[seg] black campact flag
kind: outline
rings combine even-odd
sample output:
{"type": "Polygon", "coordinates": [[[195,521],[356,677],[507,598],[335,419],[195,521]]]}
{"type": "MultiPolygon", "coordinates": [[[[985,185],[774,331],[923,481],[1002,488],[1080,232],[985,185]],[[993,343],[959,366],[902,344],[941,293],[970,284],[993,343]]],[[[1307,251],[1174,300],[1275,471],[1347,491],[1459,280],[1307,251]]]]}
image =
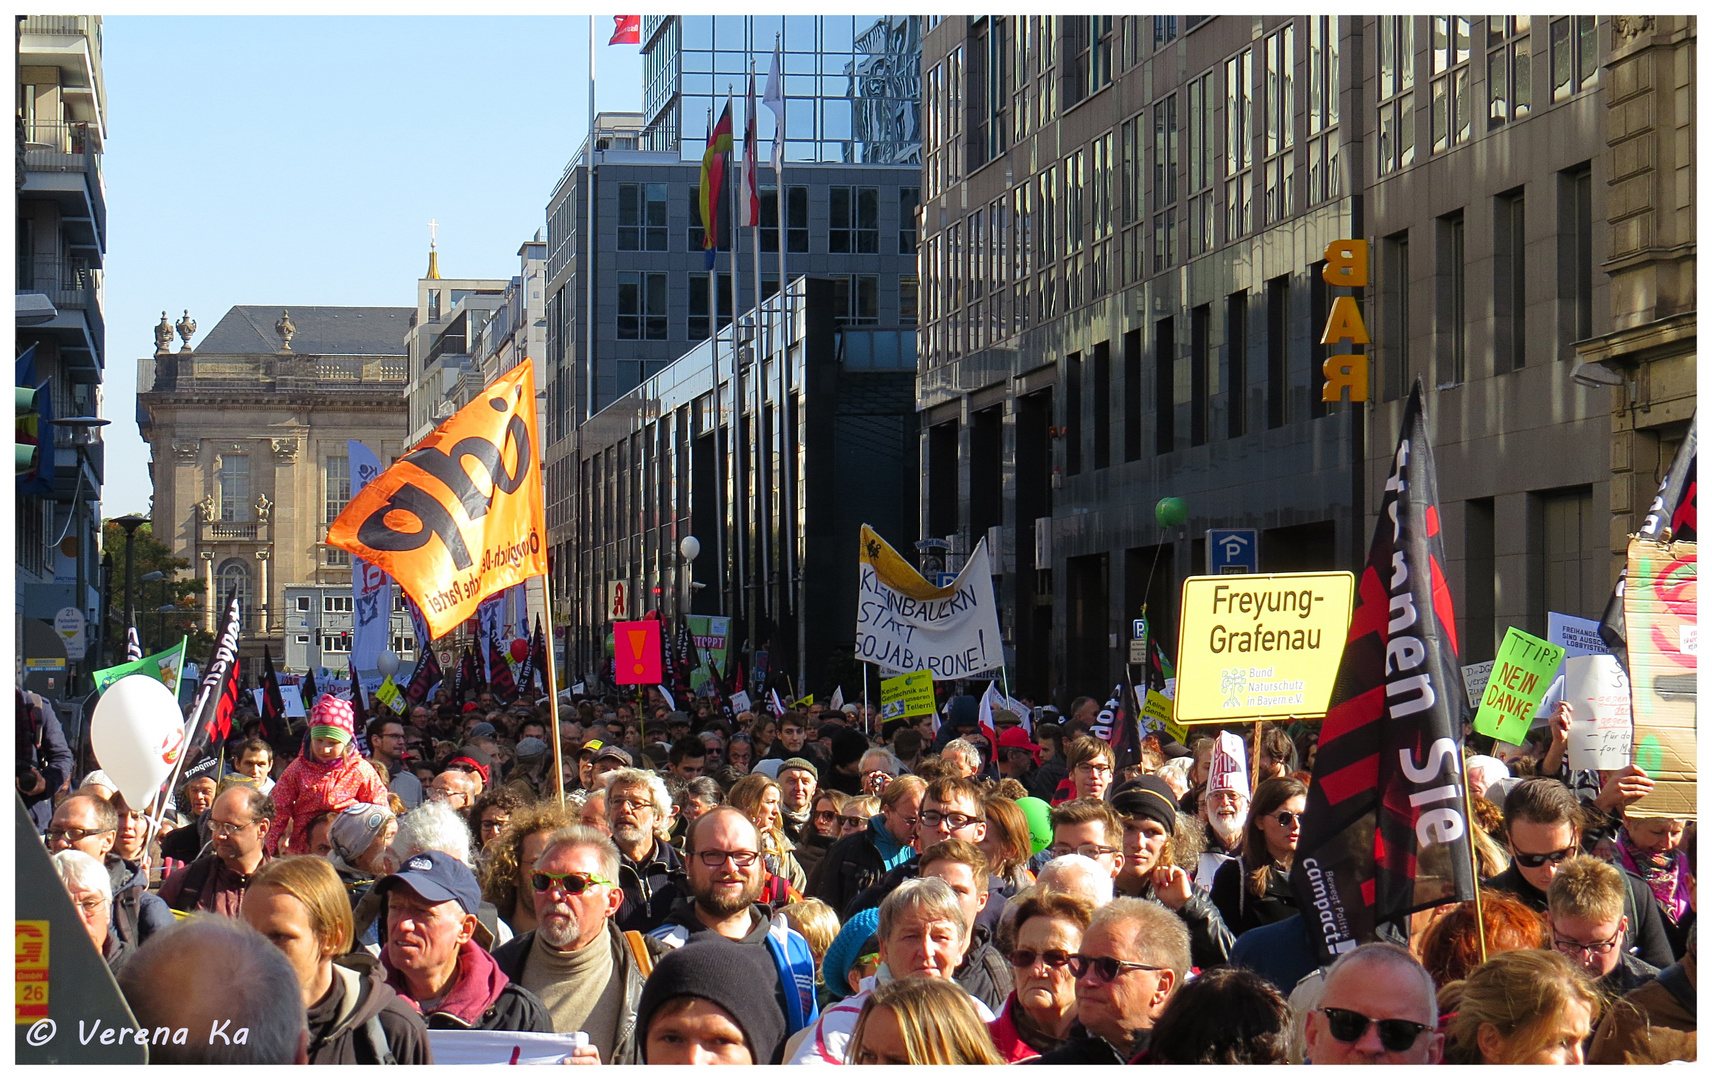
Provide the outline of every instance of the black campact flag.
{"type": "MultiPolygon", "coordinates": [[[[1658,540],[1668,528],[1673,541],[1697,541],[1697,411],[1687,433],[1655,495],[1638,537],[1658,540]]],[[[1606,645],[1626,659],[1626,626],[1623,604],[1627,569],[1626,564],[1619,576],[1599,625],[1599,632],[1606,645]]]]}
{"type": "Polygon", "coordinates": [[[271,657],[271,649],[264,648],[262,731],[264,739],[272,745],[282,743],[289,738],[290,723],[285,714],[283,696],[271,657]]]}
{"type": "Polygon", "coordinates": [[[421,657],[405,690],[405,700],[411,707],[423,703],[434,686],[442,680],[442,672],[438,658],[430,643],[421,646],[421,657]]]}
{"type": "Polygon", "coordinates": [[[1438,513],[1436,472],[1424,422],[1422,385],[1417,382],[1407,404],[1366,565],[1360,576],[1354,610],[1329,710],[1324,721],[1291,879],[1302,915],[1327,960],[1374,939],[1377,923],[1402,922],[1415,910],[1473,898],[1475,879],[1468,838],[1461,764],[1461,722],[1466,702],[1438,513]]]}
{"type": "Polygon", "coordinates": [[[194,726],[181,756],[181,760],[194,760],[205,746],[215,738],[224,739],[230,735],[232,715],[236,708],[238,677],[238,648],[241,629],[240,601],[233,594],[228,601],[225,620],[213,654],[200,682],[187,724],[194,726]]]}

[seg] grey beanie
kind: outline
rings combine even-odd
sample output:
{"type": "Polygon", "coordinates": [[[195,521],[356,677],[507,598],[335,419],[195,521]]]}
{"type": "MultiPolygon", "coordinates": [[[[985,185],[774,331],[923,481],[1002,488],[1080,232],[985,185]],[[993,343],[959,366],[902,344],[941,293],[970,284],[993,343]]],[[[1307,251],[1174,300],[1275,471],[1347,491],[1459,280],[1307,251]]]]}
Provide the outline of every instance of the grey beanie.
{"type": "Polygon", "coordinates": [[[389,820],[395,818],[390,809],[379,805],[357,803],[346,808],[332,823],[328,836],[333,854],[349,866],[355,867],[356,861],[371,845],[389,820]]]}

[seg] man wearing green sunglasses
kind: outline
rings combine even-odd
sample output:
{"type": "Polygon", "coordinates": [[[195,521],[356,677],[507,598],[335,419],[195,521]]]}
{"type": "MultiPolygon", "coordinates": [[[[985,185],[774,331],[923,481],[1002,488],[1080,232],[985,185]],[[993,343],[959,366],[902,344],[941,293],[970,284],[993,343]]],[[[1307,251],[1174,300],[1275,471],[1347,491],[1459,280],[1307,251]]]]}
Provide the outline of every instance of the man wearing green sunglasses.
{"type": "Polygon", "coordinates": [[[552,833],[529,879],[519,886],[532,889],[538,928],[507,943],[493,954],[503,973],[537,995],[551,1015],[556,1032],[586,1032],[590,1046],[572,1056],[579,1061],[625,1064],[642,1064],[641,1049],[635,1039],[635,1022],[643,985],[655,959],[668,948],[635,932],[622,932],[613,920],[625,897],[619,883],[620,854],[610,839],[595,829],[577,824],[552,833]]]}

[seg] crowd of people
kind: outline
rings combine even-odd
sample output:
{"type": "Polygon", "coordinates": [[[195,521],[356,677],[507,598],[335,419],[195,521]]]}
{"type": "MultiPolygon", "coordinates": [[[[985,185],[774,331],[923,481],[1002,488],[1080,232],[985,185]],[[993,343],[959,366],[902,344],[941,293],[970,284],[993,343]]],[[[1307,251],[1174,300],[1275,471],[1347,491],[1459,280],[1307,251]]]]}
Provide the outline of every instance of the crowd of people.
{"type": "Polygon", "coordinates": [[[1693,822],[1634,816],[1652,783],[1639,768],[1588,775],[1566,768],[1567,705],[1522,748],[1470,739],[1480,899],[1420,911],[1325,966],[1290,885],[1316,748],[1313,724],[1242,729],[1242,768],[1214,769],[1215,739],[1143,739],[1137,762],[1119,767],[1096,698],[983,723],[974,697],[952,696],[939,715],[882,722],[865,707],[732,715],[707,699],[675,712],[666,701],[563,696],[558,730],[564,790],[556,782],[549,701],[502,704],[485,691],[457,701],[443,686],[429,702],[361,720],[348,700],[321,695],[292,745],[269,745],[253,722],[185,770],[162,821],[151,821],[97,768],[74,785],[64,766],[20,769],[19,787],[81,921],[144,1029],[201,1030],[236,1016],[251,1030],[245,1045],[151,1045],[154,1062],[431,1063],[433,1029],[568,1034],[565,1064],[1652,1063],[1695,1059],[1695,850],[1693,822]]]}

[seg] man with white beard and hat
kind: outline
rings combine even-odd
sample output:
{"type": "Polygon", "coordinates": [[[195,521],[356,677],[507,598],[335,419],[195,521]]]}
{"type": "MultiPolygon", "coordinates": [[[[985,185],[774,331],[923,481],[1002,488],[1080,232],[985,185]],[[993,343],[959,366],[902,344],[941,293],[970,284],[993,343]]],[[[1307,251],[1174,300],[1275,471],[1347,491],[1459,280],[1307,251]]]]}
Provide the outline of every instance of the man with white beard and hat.
{"type": "Polygon", "coordinates": [[[1207,850],[1201,855],[1194,879],[1194,884],[1204,890],[1210,890],[1214,876],[1222,864],[1240,854],[1248,815],[1250,791],[1245,749],[1240,737],[1230,732],[1221,732],[1215,742],[1205,793],[1200,802],[1198,813],[1207,828],[1207,850]]]}
{"type": "MultiPolygon", "coordinates": [[[[611,1064],[642,1064],[642,1050],[634,1030],[644,982],[656,959],[670,950],[665,944],[618,928],[614,918],[625,898],[618,882],[621,855],[610,839],[596,830],[579,824],[554,831],[528,880],[518,886],[532,889],[538,928],[501,946],[492,957],[504,975],[533,992],[550,1013],[556,1032],[585,1032],[600,1062],[611,1064]]],[[[586,1049],[572,1057],[587,1058],[586,1049]]]]}

